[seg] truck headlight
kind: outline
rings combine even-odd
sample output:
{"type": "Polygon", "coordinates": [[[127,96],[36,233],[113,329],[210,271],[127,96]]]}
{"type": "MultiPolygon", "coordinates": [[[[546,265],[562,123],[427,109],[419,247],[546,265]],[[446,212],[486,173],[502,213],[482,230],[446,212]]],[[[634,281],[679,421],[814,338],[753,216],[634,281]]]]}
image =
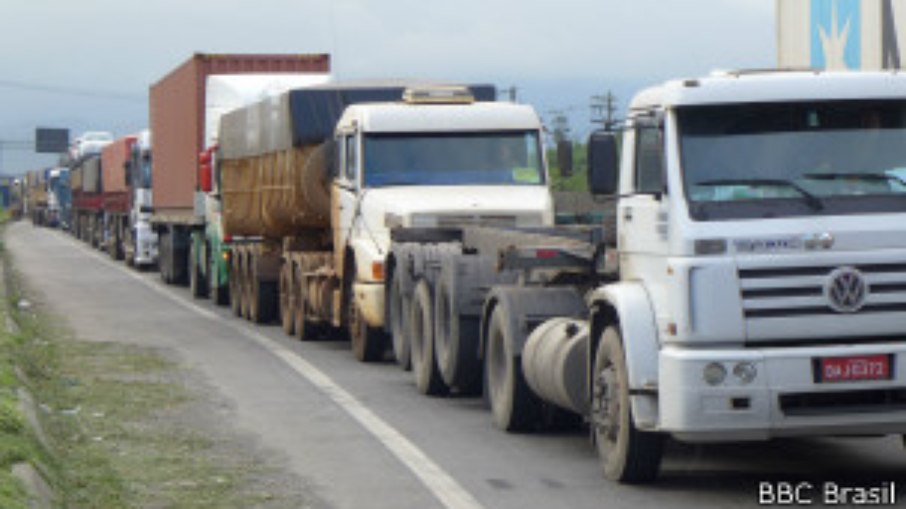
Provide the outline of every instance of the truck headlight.
{"type": "Polygon", "coordinates": [[[752,362],[738,362],[733,369],[733,374],[742,384],[749,384],[757,377],[757,368],[752,362]]]}
{"type": "Polygon", "coordinates": [[[716,362],[711,362],[704,367],[703,372],[703,379],[710,385],[715,386],[723,383],[727,375],[727,371],[723,364],[716,362]]]}

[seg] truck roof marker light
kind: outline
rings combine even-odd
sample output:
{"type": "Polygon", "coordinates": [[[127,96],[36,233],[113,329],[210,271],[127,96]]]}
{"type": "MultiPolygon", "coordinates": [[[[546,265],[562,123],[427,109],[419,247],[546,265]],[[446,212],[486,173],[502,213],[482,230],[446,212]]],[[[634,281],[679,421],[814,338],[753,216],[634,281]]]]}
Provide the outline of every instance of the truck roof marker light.
{"type": "Polygon", "coordinates": [[[426,86],[424,87],[411,87],[406,89],[403,93],[402,100],[408,104],[470,104],[475,102],[475,98],[468,88],[460,86],[426,86]]]}

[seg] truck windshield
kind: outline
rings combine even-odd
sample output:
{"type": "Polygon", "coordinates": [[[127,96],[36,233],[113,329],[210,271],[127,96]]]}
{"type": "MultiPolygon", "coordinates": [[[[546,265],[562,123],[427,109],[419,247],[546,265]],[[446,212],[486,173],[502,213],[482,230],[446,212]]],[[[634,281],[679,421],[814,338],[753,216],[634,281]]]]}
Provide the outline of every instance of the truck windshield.
{"type": "Polygon", "coordinates": [[[814,215],[906,212],[906,101],[847,101],[703,106],[680,108],[678,113],[684,184],[692,219],[709,220],[814,215]]]}
{"type": "Polygon", "coordinates": [[[538,131],[519,131],[512,132],[449,133],[371,133],[364,137],[364,183],[366,187],[397,186],[404,185],[537,185],[545,183],[538,131]]]}

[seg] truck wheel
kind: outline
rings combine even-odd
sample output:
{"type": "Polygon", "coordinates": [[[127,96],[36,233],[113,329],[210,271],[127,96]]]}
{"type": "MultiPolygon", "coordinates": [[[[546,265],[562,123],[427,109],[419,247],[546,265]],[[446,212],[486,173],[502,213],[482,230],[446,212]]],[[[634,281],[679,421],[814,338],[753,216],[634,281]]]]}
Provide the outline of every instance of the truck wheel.
{"type": "Polygon", "coordinates": [[[239,265],[238,256],[234,255],[231,260],[229,275],[229,294],[231,308],[235,316],[240,317],[243,315],[242,306],[242,290],[240,282],[241,276],[241,270],[239,265]]]}
{"type": "Polygon", "coordinates": [[[663,435],[639,431],[634,425],[629,398],[627,370],[620,332],[614,327],[608,327],[603,334],[595,359],[594,370],[592,412],[593,431],[605,478],[626,483],[641,483],[655,481],[659,471],[663,448],[663,435]]]}
{"type": "Polygon", "coordinates": [[[422,278],[416,284],[411,305],[408,336],[411,341],[411,360],[417,388],[422,394],[431,395],[445,395],[449,390],[442,377],[438,368],[434,352],[434,323],[433,318],[434,308],[430,285],[427,280],[422,278]]]}
{"type": "Polygon", "coordinates": [[[207,289],[207,282],[201,272],[201,265],[199,264],[197,259],[198,255],[196,247],[193,241],[190,246],[188,258],[190,292],[193,297],[198,299],[207,297],[206,291],[207,289]]]}
{"type": "Polygon", "coordinates": [[[348,318],[348,327],[351,344],[351,348],[356,359],[362,362],[374,362],[382,359],[385,349],[385,337],[379,329],[368,326],[361,314],[352,291],[347,292],[348,318]]]}
{"type": "Polygon", "coordinates": [[[136,243],[137,235],[135,229],[130,229],[127,234],[129,236],[126,241],[124,249],[124,254],[125,262],[128,267],[135,267],[135,262],[136,250],[137,248],[136,243]]]}
{"type": "Polygon", "coordinates": [[[393,351],[397,362],[403,370],[411,370],[411,349],[410,340],[407,334],[406,318],[410,315],[411,300],[404,296],[403,281],[399,272],[395,271],[392,277],[388,304],[390,308],[389,316],[393,351]]]}
{"type": "Polygon", "coordinates": [[[296,284],[294,290],[295,299],[293,309],[294,325],[296,333],[301,341],[311,341],[323,338],[325,327],[321,324],[312,322],[308,314],[307,294],[308,290],[302,270],[301,266],[295,265],[294,268],[296,284]]]}
{"type": "Polygon", "coordinates": [[[240,282],[239,280],[241,300],[242,317],[247,320],[250,320],[251,315],[250,304],[251,300],[250,295],[250,277],[248,263],[248,261],[244,256],[239,265],[240,282]]]}
{"type": "Polygon", "coordinates": [[[511,330],[512,326],[506,307],[499,303],[492,312],[487,334],[487,342],[485,354],[485,374],[487,385],[487,392],[495,426],[509,432],[529,431],[540,421],[542,407],[541,402],[531,391],[524,379],[521,358],[512,353],[512,346],[516,331],[511,330]]]}
{"type": "Polygon", "coordinates": [[[162,230],[159,235],[159,270],[162,281],[167,284],[172,284],[172,279],[170,273],[170,261],[168,256],[170,252],[169,245],[171,241],[169,233],[165,230],[162,230]]]}
{"type": "Polygon", "coordinates": [[[216,255],[208,257],[208,273],[209,295],[214,301],[217,306],[224,306],[230,304],[230,291],[229,286],[218,285],[219,262],[218,257],[219,253],[216,255]]]}
{"type": "Polygon", "coordinates": [[[280,272],[280,284],[279,288],[280,310],[280,317],[281,325],[285,333],[291,336],[295,334],[295,311],[297,296],[294,290],[296,285],[292,277],[293,272],[291,263],[285,261],[280,272]]]}
{"type": "Polygon", "coordinates": [[[482,381],[478,350],[479,323],[476,318],[460,316],[453,289],[446,278],[440,277],[435,294],[435,315],[434,348],[438,366],[444,381],[448,386],[457,388],[462,395],[480,395],[482,381]]]}
{"type": "Polygon", "coordinates": [[[250,282],[251,290],[251,319],[254,323],[263,324],[272,322],[277,318],[278,302],[278,298],[277,294],[278,290],[276,283],[267,281],[261,281],[255,273],[252,273],[252,278],[250,282]]]}
{"type": "Polygon", "coordinates": [[[247,270],[249,290],[248,294],[250,298],[250,320],[257,324],[270,323],[276,319],[279,305],[278,288],[278,283],[276,282],[262,280],[258,271],[258,261],[255,256],[250,256],[247,260],[247,270]]]}

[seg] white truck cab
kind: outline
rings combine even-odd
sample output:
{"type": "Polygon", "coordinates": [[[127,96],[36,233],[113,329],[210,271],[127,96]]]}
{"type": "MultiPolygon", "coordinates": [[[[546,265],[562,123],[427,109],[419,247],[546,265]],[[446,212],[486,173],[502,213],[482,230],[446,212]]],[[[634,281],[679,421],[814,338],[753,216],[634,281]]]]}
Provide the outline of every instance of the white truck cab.
{"type": "Polygon", "coordinates": [[[473,224],[508,226],[539,226],[552,224],[554,215],[542,142],[542,123],[531,106],[497,102],[476,102],[462,88],[435,88],[409,91],[402,102],[353,104],[346,109],[336,127],[336,139],[339,153],[338,170],[332,189],[335,214],[334,243],[336,257],[354,256],[354,264],[338,259],[337,266],[355,266],[356,273],[353,293],[367,325],[375,328],[384,326],[384,265],[390,250],[392,227],[432,228],[473,224]]]}
{"type": "MultiPolygon", "coordinates": [[[[596,289],[588,301],[600,311],[592,330],[615,329],[624,349],[634,434],[620,445],[617,435],[602,433],[604,462],[640,450],[659,433],[694,442],[755,440],[786,436],[906,434],[906,149],[906,76],[893,72],[740,72],[672,82],[640,92],[632,102],[618,165],[613,135],[600,135],[590,143],[594,192],[617,194],[619,280],[596,289]]],[[[592,403],[600,424],[613,408],[612,401],[597,390],[592,403]]],[[[606,365],[596,366],[593,381],[607,373],[606,365]]]]}

